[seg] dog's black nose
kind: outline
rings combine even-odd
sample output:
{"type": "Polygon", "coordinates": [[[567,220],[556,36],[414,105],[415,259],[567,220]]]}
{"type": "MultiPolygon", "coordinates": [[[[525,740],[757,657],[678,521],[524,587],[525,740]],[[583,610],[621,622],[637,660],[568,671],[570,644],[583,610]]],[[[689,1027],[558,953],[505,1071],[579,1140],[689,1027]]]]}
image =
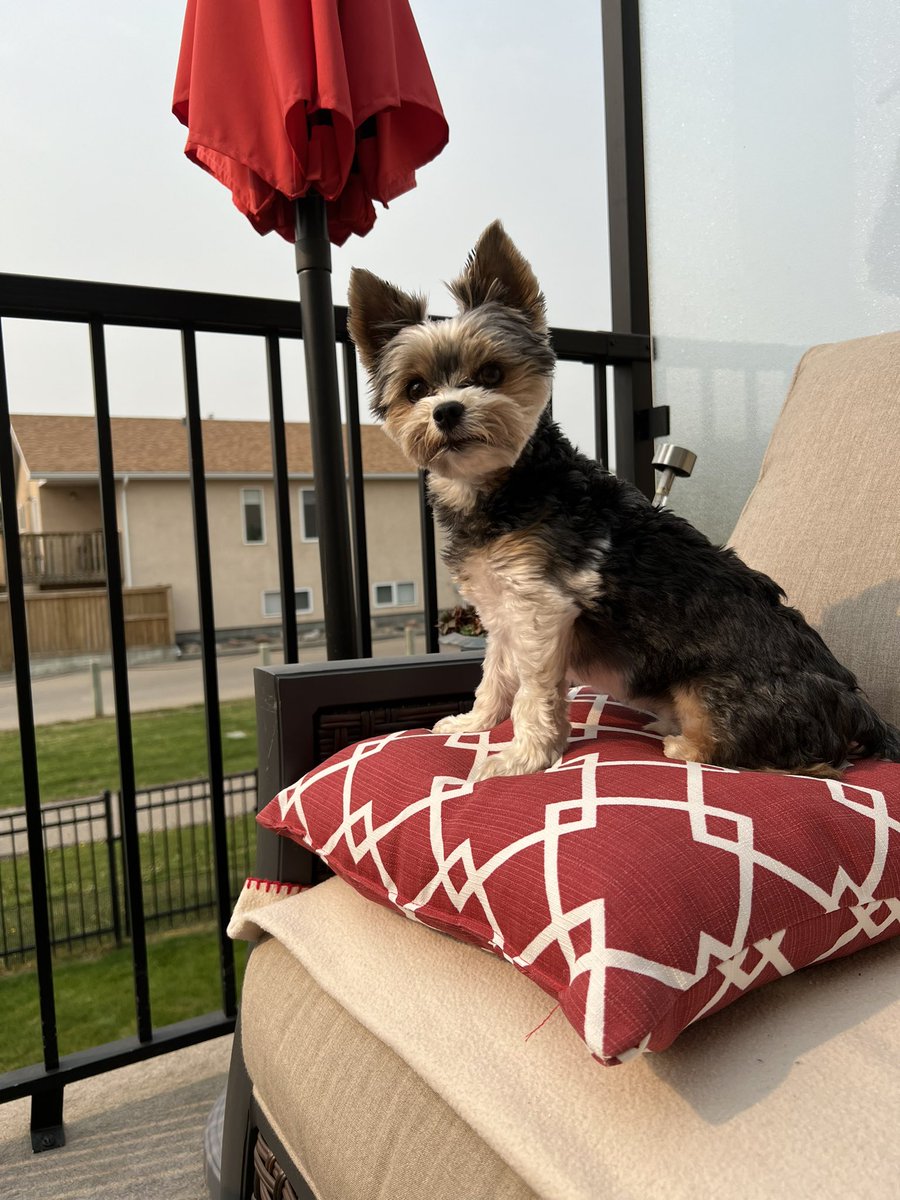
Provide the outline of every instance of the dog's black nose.
{"type": "Polygon", "coordinates": [[[455,401],[447,401],[436,406],[432,414],[435,424],[444,432],[449,432],[459,424],[465,411],[462,403],[455,401]]]}

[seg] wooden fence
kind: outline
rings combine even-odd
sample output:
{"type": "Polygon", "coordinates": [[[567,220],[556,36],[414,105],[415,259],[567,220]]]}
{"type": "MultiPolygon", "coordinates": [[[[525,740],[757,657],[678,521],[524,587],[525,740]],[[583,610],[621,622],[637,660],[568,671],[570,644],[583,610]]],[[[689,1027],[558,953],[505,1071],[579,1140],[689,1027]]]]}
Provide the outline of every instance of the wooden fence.
{"type": "MultiPolygon", "coordinates": [[[[31,660],[107,653],[110,647],[107,599],[105,588],[33,593],[26,596],[29,652],[31,660]]],[[[170,647],[175,643],[171,585],[123,589],[126,643],[129,648],[170,647]]],[[[7,597],[0,595],[0,672],[10,671],[14,660],[7,597]]]]}

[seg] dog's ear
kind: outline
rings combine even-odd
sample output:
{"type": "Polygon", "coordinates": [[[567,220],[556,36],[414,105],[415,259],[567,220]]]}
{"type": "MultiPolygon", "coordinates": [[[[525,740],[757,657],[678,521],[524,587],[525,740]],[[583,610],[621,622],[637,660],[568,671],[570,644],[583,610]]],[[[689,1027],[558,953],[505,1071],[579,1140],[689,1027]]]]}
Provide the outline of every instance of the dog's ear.
{"type": "Polygon", "coordinates": [[[354,268],[350,271],[348,329],[365,368],[371,372],[386,344],[405,327],[423,322],[426,318],[427,304],[425,297],[406,293],[365,269],[354,268]]]}
{"type": "Polygon", "coordinates": [[[476,308],[490,301],[496,301],[523,312],[538,330],[546,329],[545,301],[536,277],[530,265],[511,240],[499,220],[493,222],[481,235],[460,276],[447,286],[463,311],[476,308]]]}

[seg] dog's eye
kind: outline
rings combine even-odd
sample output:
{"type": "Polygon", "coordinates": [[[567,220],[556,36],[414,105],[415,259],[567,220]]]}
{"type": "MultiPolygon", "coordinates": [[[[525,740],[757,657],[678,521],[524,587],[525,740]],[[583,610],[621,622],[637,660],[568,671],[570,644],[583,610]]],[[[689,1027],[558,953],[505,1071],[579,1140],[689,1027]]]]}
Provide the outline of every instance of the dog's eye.
{"type": "Polygon", "coordinates": [[[483,365],[480,369],[477,376],[478,381],[483,387],[490,388],[495,388],[503,381],[503,372],[500,366],[492,361],[483,365]]]}
{"type": "Polygon", "coordinates": [[[425,397],[429,392],[429,386],[422,378],[415,378],[408,383],[406,387],[406,395],[409,400],[414,403],[425,397]]]}

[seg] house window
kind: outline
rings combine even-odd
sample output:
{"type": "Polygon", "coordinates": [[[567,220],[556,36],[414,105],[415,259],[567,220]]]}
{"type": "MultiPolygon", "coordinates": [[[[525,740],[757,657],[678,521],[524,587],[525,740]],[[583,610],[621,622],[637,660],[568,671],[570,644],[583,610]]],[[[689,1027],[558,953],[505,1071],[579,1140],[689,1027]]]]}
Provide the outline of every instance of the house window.
{"type": "Polygon", "coordinates": [[[303,541],[310,542],[318,540],[318,526],[317,521],[316,498],[314,489],[301,489],[300,497],[301,501],[301,535],[303,541]]]}
{"type": "Polygon", "coordinates": [[[414,605],[416,601],[416,584],[411,581],[376,583],[373,588],[373,602],[375,608],[406,606],[414,605]]]}
{"type": "MultiPolygon", "coordinates": [[[[281,592],[277,590],[267,590],[262,593],[262,612],[265,617],[281,617],[282,613],[281,602],[281,592]]],[[[298,615],[309,613],[313,610],[313,596],[310,588],[300,588],[295,591],[295,608],[298,615]]]]}
{"type": "Polygon", "coordinates": [[[241,488],[242,517],[243,521],[243,538],[244,544],[251,545],[265,544],[265,527],[262,488],[241,488]]]}

